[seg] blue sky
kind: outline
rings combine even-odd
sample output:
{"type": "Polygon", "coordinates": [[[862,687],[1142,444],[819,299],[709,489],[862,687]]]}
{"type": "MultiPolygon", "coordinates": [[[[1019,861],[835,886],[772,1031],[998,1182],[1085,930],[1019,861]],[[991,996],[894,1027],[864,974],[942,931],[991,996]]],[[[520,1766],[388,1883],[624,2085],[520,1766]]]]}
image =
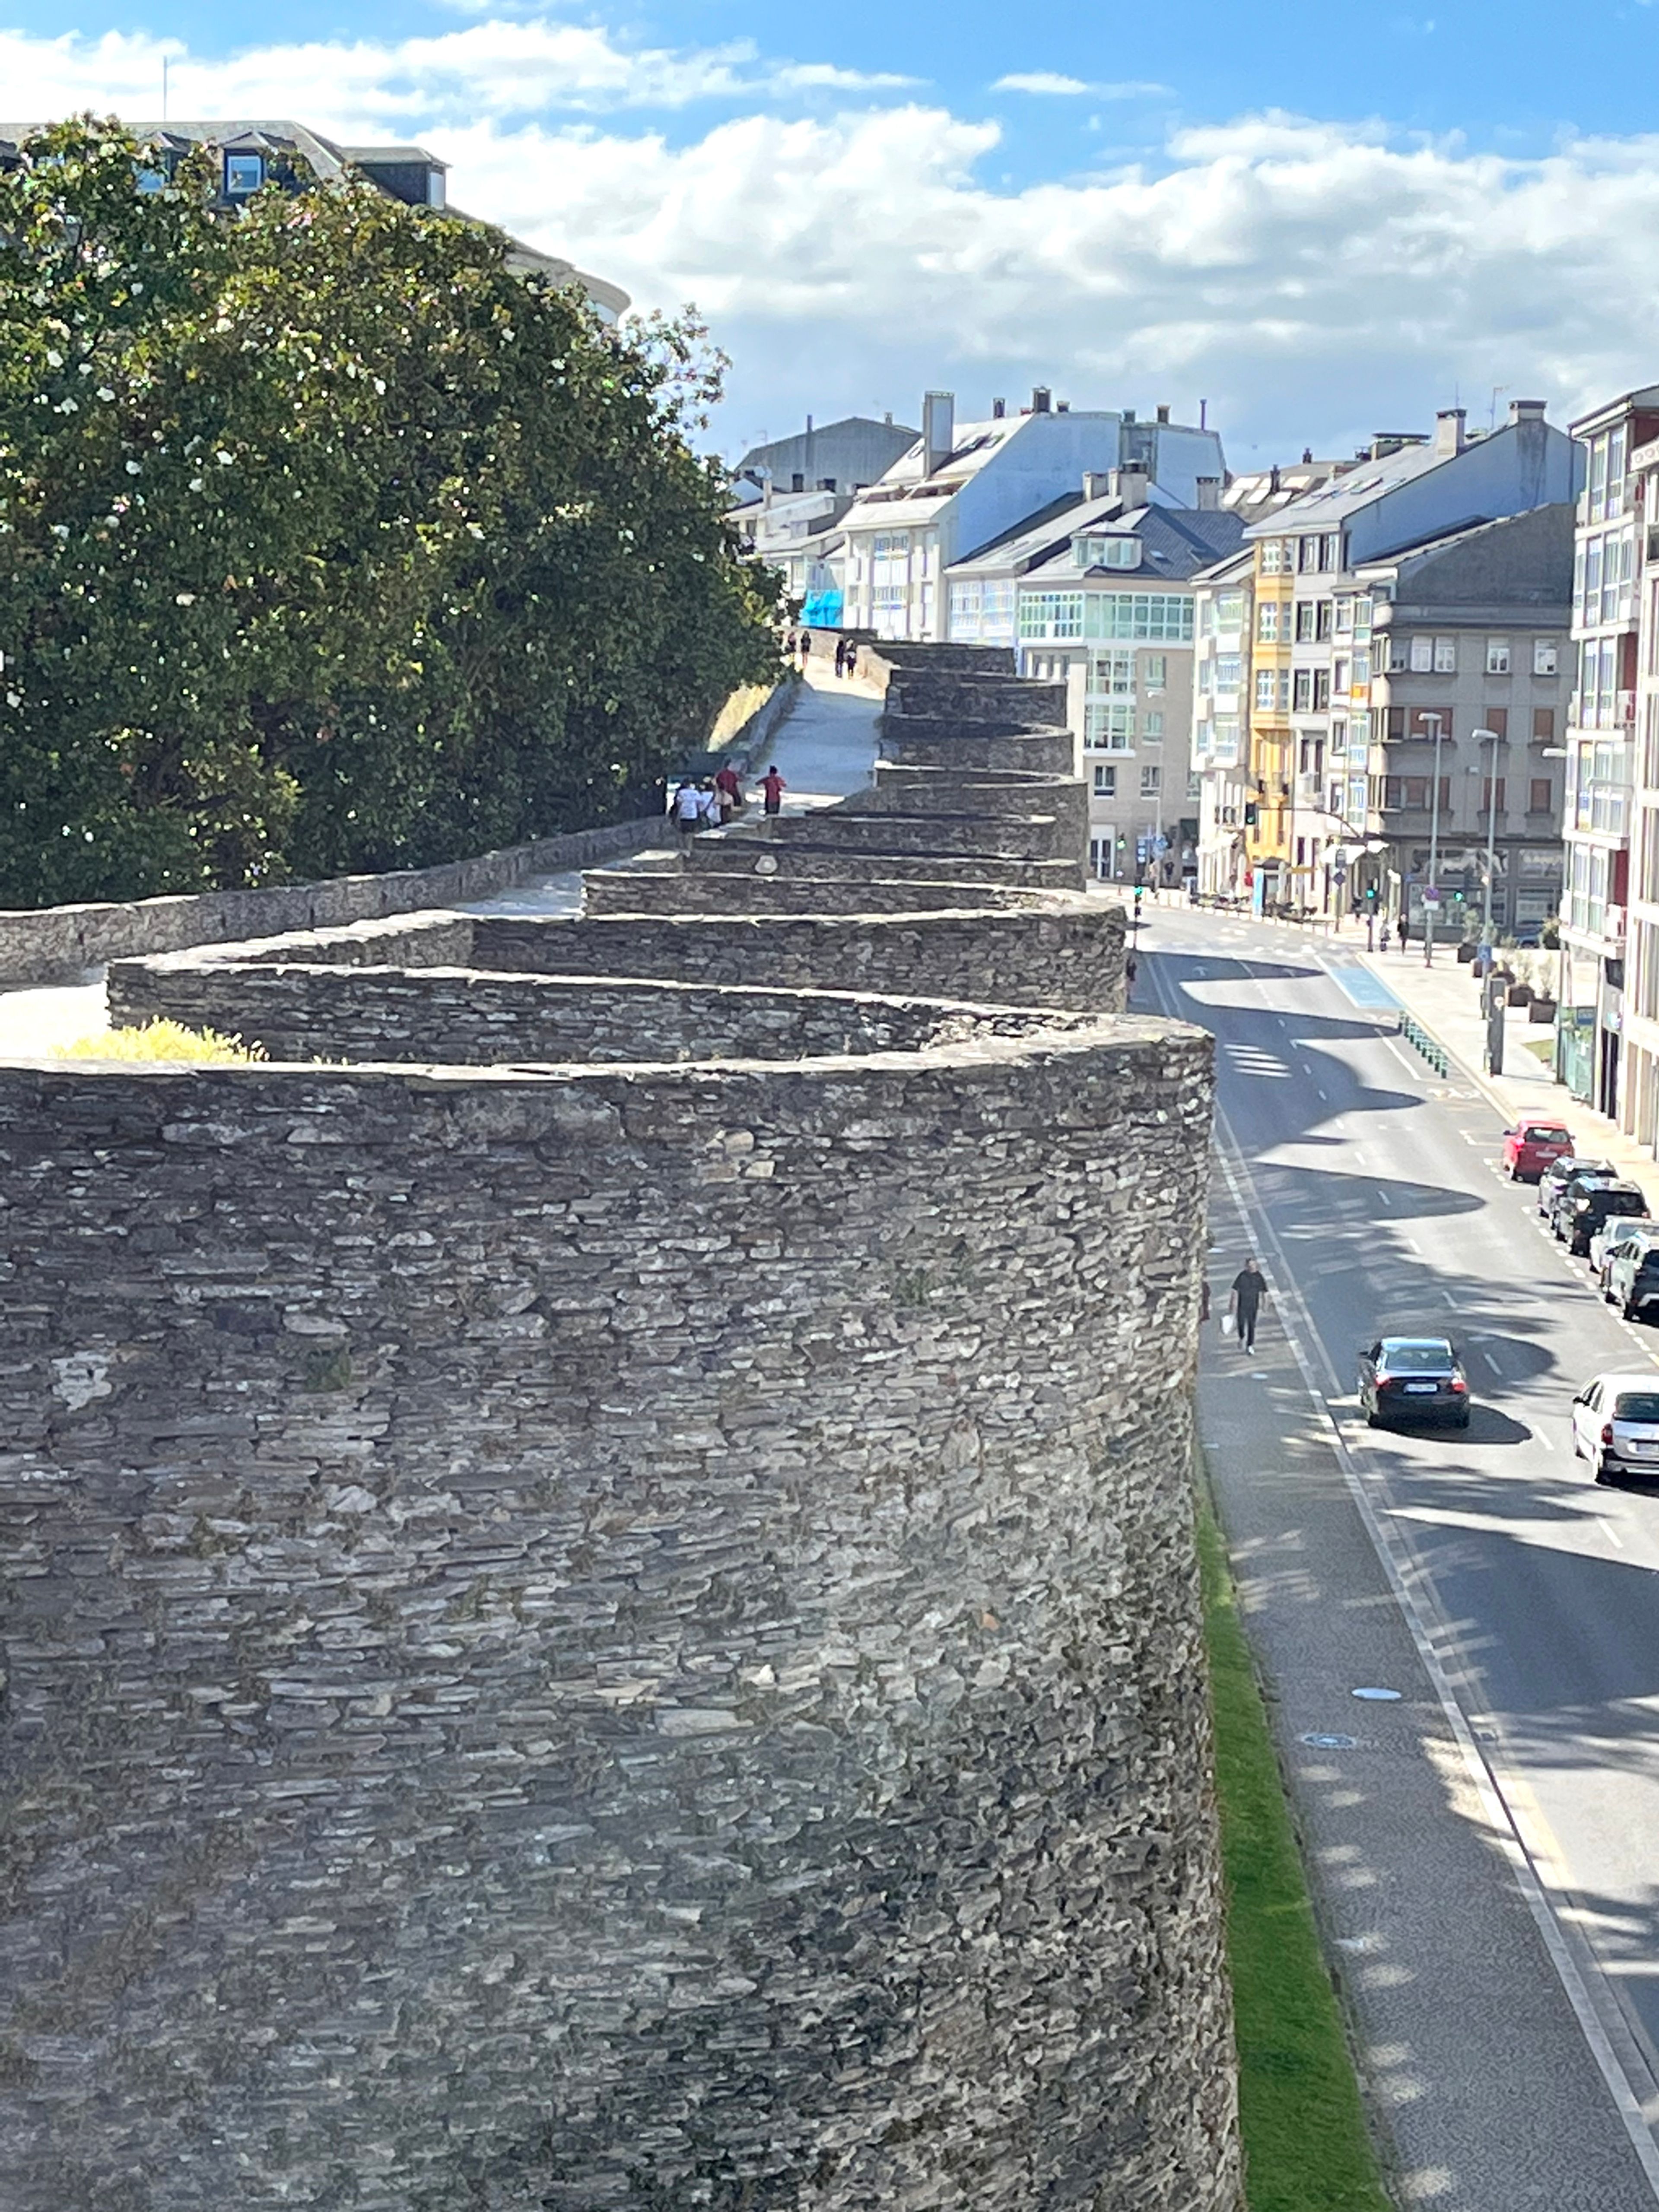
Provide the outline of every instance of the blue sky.
{"type": "Polygon", "coordinates": [[[735,362],[715,435],[729,452],[815,414],[891,410],[914,422],[925,386],[952,386],[967,416],[1040,380],[1081,405],[1209,405],[1236,465],[1349,445],[1461,399],[1478,421],[1510,396],[1542,397],[1559,416],[1659,372],[1659,295],[1647,268],[1659,224],[1659,140],[1652,132],[1659,9],[1588,0],[1561,43],[1562,13],[1531,4],[1346,12],[1310,5],[1024,11],[963,0],[947,9],[847,0],[791,23],[746,0],[590,8],[494,0],[375,9],[303,0],[264,20],[188,0],[161,16],[118,0],[32,0],[0,18],[0,110],[26,117],[85,104],[155,114],[163,52],[171,58],[173,113],[292,115],[338,135],[421,138],[451,161],[454,199],[616,279],[646,307],[696,301],[735,362]]]}

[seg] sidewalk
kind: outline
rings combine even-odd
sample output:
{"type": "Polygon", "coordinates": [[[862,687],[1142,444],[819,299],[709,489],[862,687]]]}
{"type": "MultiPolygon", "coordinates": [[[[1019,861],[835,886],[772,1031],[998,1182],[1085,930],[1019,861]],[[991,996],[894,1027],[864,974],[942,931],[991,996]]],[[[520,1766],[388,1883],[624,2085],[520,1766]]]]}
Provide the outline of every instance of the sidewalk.
{"type": "Polygon", "coordinates": [[[1590,1106],[1576,1100],[1528,1045],[1553,1042],[1553,1025],[1529,1024],[1525,1008],[1506,1011],[1503,1076],[1493,1077],[1483,1072],[1486,1024],[1480,1011],[1480,994],[1469,967],[1458,965],[1450,945],[1437,948],[1435,966],[1425,967],[1421,941],[1413,941],[1403,956],[1395,951],[1366,953],[1359,943],[1334,938],[1320,945],[1334,967],[1346,957],[1379,978],[1397,1001],[1443,1045],[1510,1124],[1528,1115],[1559,1121],[1571,1131],[1579,1152],[1603,1159],[1659,1197],[1659,1162],[1590,1106]]]}

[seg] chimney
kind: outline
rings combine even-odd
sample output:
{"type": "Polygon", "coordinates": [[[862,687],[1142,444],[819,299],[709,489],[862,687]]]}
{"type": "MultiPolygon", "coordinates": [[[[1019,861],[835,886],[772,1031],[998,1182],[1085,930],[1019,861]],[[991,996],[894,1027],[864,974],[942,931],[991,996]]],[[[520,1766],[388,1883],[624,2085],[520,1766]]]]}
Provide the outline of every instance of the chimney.
{"type": "Polygon", "coordinates": [[[1059,400],[1055,405],[1055,412],[1063,414],[1069,412],[1069,400],[1059,400]]]}
{"type": "Polygon", "coordinates": [[[1542,421],[1545,416],[1547,403],[1543,401],[1517,399],[1510,401],[1508,412],[1510,423],[1513,425],[1527,421],[1542,421]]]}
{"type": "Polygon", "coordinates": [[[992,412],[993,419],[1000,420],[1006,418],[1006,403],[1005,398],[994,398],[992,404],[992,412]]]}
{"type": "Polygon", "coordinates": [[[1212,512],[1219,510],[1221,504],[1222,481],[1218,477],[1207,476],[1196,478],[1196,507],[1199,511],[1212,512]]]}
{"type": "Polygon", "coordinates": [[[1305,465],[1312,464],[1314,457],[1311,447],[1305,447],[1302,455],[1302,463],[1305,465]]]}
{"type": "Polygon", "coordinates": [[[930,392],[925,394],[923,406],[923,479],[930,478],[945,464],[954,448],[954,394],[945,392],[930,392]]]}
{"type": "Polygon", "coordinates": [[[1281,489],[1279,465],[1275,464],[1272,465],[1270,471],[1269,493],[1276,495],[1281,489]]]}
{"type": "Polygon", "coordinates": [[[1084,498],[1091,501],[1099,501],[1113,496],[1113,488],[1110,471],[1085,471],[1082,479],[1084,498]]]}
{"type": "Polygon", "coordinates": [[[1166,425],[1170,424],[1171,410],[1170,404],[1159,404],[1156,410],[1156,418],[1158,424],[1166,425]]]}
{"type": "Polygon", "coordinates": [[[1052,397],[1050,388],[1044,386],[1036,386],[1032,390],[1030,412],[1034,414],[1043,414],[1050,411],[1052,397]]]}
{"type": "Polygon", "coordinates": [[[1121,419],[1122,422],[1127,425],[1133,425],[1136,420],[1135,410],[1131,409],[1122,410],[1121,419]]]}
{"type": "Polygon", "coordinates": [[[1467,441],[1465,435],[1465,410],[1460,407],[1437,412],[1434,451],[1438,457],[1451,457],[1462,451],[1467,441]]]}
{"type": "Polygon", "coordinates": [[[893,417],[891,410],[886,410],[884,416],[884,425],[890,427],[893,422],[893,417]]]}
{"type": "Polygon", "coordinates": [[[1126,514],[1139,511],[1147,505],[1149,472],[1143,465],[1126,465],[1110,472],[1109,480],[1111,492],[1121,500],[1122,512],[1126,514]]]}

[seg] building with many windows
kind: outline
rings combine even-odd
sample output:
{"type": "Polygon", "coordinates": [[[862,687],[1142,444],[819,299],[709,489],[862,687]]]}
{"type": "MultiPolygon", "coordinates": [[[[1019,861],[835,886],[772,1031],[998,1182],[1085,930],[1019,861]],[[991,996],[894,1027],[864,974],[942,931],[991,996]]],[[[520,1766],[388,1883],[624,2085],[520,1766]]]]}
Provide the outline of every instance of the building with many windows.
{"type": "Polygon", "coordinates": [[[1194,659],[1191,769],[1199,787],[1198,885],[1200,895],[1231,900],[1247,895],[1249,835],[1257,826],[1259,804],[1251,759],[1249,712],[1254,684],[1255,548],[1243,544],[1194,577],[1194,659]]]}
{"type": "MultiPolygon", "coordinates": [[[[1577,456],[1571,438],[1544,422],[1541,402],[1516,401],[1507,423],[1486,436],[1468,434],[1462,410],[1443,410],[1432,437],[1379,433],[1359,459],[1279,512],[1250,525],[1248,535],[1258,547],[1256,682],[1264,687],[1270,665],[1276,679],[1273,705],[1253,716],[1253,752],[1262,811],[1251,848],[1256,902],[1326,910],[1346,887],[1347,854],[1363,825],[1330,811],[1333,784],[1353,797],[1361,769],[1372,780],[1388,774],[1371,711],[1371,600],[1358,585],[1357,569],[1474,526],[1572,498],[1577,456]],[[1277,626],[1270,653],[1261,627],[1271,620],[1277,626]]],[[[1381,823],[1372,805],[1364,829],[1380,835],[1381,823]]]]}
{"type": "MultiPolygon", "coordinates": [[[[1627,392],[1571,425],[1583,455],[1583,489],[1579,499],[1574,572],[1572,635],[1577,663],[1565,741],[1569,750],[1565,834],[1568,884],[1563,903],[1557,1070],[1575,1096],[1617,1118],[1646,1143],[1653,1143],[1656,1105],[1654,1066],[1659,1050],[1659,1003],[1652,980],[1656,927],[1659,927],[1659,858],[1650,855],[1659,815],[1659,783],[1650,773],[1650,728],[1659,726],[1638,719],[1638,693],[1652,691],[1642,672],[1655,664],[1656,613],[1646,581],[1647,526],[1655,472],[1650,450],[1659,438],[1659,386],[1627,392]],[[1627,960],[1634,954],[1637,983],[1626,1000],[1627,960]]],[[[1656,711],[1643,696],[1639,710],[1650,718],[1656,711]]]]}
{"type": "Polygon", "coordinates": [[[1371,750],[1383,763],[1368,793],[1366,760],[1354,747],[1327,761],[1326,811],[1383,848],[1358,862],[1350,848],[1348,883],[1376,880],[1386,910],[1406,907],[1417,930],[1426,925],[1423,890],[1432,881],[1439,890],[1436,932],[1455,940],[1490,915],[1494,937],[1535,932],[1558,908],[1563,884],[1562,808],[1567,712],[1573,678],[1570,639],[1575,509],[1564,501],[1453,533],[1386,560],[1358,564],[1352,611],[1338,602],[1334,633],[1368,657],[1371,750]]]}
{"type": "MultiPolygon", "coordinates": [[[[179,161],[198,148],[206,148],[217,167],[217,204],[230,210],[243,204],[268,183],[287,190],[300,189],[303,165],[319,185],[337,185],[349,176],[367,182],[390,198],[472,221],[448,199],[447,164],[419,145],[342,145],[309,127],[289,120],[129,123],[133,136],[156,147],[156,167],[139,177],[140,190],[165,185],[179,161]]],[[[581,289],[603,320],[613,322],[629,307],[629,295],[613,284],[578,270],[569,262],[508,236],[509,265],[581,289]]],[[[43,125],[0,123],[0,169],[21,161],[24,141],[43,125]]]]}
{"type": "Polygon", "coordinates": [[[1176,881],[1196,867],[1198,796],[1190,759],[1194,622],[1191,578],[1242,541],[1243,522],[1218,505],[1219,485],[1202,487],[1205,505],[1184,509],[1158,502],[1144,470],[1125,469],[1085,478],[1082,492],[1046,513],[1041,521],[948,571],[952,638],[976,594],[980,642],[1015,643],[1021,673],[1066,683],[1091,794],[1091,859],[1097,874],[1107,878],[1176,881]],[[1006,634],[986,635],[991,594],[1006,634]]]}
{"type": "Polygon", "coordinates": [[[1138,422],[1132,412],[1072,410],[1039,386],[1028,409],[1012,416],[998,399],[988,420],[958,424],[952,393],[931,392],[924,399],[922,434],[879,483],[860,494],[846,519],[845,623],[888,638],[937,641],[975,632],[973,641],[984,641],[984,611],[962,602],[963,631],[954,629],[944,578],[954,566],[1037,519],[1062,498],[1073,497],[1085,474],[1139,469],[1173,505],[1196,506],[1200,479],[1218,489],[1225,470],[1219,438],[1213,431],[1171,423],[1164,407],[1152,422],[1138,422]]]}

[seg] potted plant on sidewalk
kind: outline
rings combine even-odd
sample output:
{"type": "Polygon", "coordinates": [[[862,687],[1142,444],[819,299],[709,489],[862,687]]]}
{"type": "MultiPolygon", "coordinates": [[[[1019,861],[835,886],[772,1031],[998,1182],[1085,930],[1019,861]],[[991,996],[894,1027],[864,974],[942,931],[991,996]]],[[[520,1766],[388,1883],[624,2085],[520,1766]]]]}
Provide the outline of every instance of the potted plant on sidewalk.
{"type": "Polygon", "coordinates": [[[1513,1007],[1529,1007],[1534,996],[1533,981],[1534,966],[1530,955],[1524,951],[1518,951],[1510,957],[1514,975],[1506,988],[1505,1005],[1513,1007]]]}

